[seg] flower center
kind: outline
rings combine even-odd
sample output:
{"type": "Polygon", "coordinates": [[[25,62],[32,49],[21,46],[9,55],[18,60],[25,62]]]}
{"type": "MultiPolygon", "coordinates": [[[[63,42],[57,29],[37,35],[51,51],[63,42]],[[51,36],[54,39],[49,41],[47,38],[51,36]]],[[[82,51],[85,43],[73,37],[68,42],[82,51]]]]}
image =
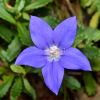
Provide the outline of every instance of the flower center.
{"type": "Polygon", "coordinates": [[[50,47],[51,48],[46,49],[46,53],[48,56],[48,60],[50,61],[54,61],[52,60],[57,61],[58,61],[60,57],[61,53],[61,50],[56,46],[54,45],[50,47]]]}

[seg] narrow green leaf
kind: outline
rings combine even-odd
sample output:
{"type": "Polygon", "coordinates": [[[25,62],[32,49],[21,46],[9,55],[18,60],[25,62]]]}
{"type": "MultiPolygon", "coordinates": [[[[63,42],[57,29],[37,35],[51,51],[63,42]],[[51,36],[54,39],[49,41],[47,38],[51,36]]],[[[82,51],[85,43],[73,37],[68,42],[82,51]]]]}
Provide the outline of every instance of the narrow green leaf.
{"type": "Polygon", "coordinates": [[[25,25],[20,23],[17,23],[17,26],[20,39],[23,45],[27,45],[28,46],[32,43],[31,40],[29,32],[29,28],[28,30],[25,25]]]}
{"type": "Polygon", "coordinates": [[[6,51],[1,48],[0,49],[0,57],[3,61],[7,61],[7,58],[6,51]]]}
{"type": "Polygon", "coordinates": [[[30,18],[29,14],[24,12],[23,14],[22,12],[23,19],[28,20],[28,22],[30,18]]]}
{"type": "Polygon", "coordinates": [[[16,0],[15,7],[14,8],[18,11],[20,12],[24,7],[25,4],[25,0],[16,0]]]}
{"type": "Polygon", "coordinates": [[[20,0],[19,6],[18,7],[18,11],[20,11],[24,8],[25,2],[25,0],[20,0]]]}
{"type": "Polygon", "coordinates": [[[34,88],[30,85],[29,81],[25,78],[23,78],[24,86],[27,92],[33,99],[34,100],[36,100],[36,93],[34,88]]]}
{"type": "Polygon", "coordinates": [[[0,85],[0,97],[1,99],[4,95],[5,96],[9,89],[13,81],[14,77],[14,76],[11,75],[7,77],[3,84],[0,85]]]}
{"type": "Polygon", "coordinates": [[[13,39],[10,45],[8,45],[7,54],[7,60],[11,62],[13,60],[14,60],[15,57],[20,53],[21,49],[21,44],[19,38],[16,36],[14,39],[14,41],[13,39]]]}
{"type": "Polygon", "coordinates": [[[18,79],[17,77],[11,89],[11,91],[10,96],[11,100],[17,100],[18,96],[20,96],[20,95],[22,91],[22,80],[19,76],[18,79]]]}
{"type": "Polygon", "coordinates": [[[2,25],[0,27],[0,37],[5,40],[5,41],[9,43],[10,42],[11,42],[13,35],[12,31],[6,27],[2,25]]]}
{"type": "Polygon", "coordinates": [[[21,73],[25,75],[26,73],[24,68],[20,66],[15,65],[11,65],[10,67],[12,71],[17,73],[21,73]]]}
{"type": "Polygon", "coordinates": [[[95,95],[96,91],[96,83],[91,73],[87,72],[84,72],[83,77],[85,85],[85,89],[88,95],[90,96],[95,95]]]}
{"type": "Polygon", "coordinates": [[[2,4],[0,4],[0,18],[1,18],[13,24],[16,24],[16,22],[14,18],[5,10],[2,4]]]}
{"type": "Polygon", "coordinates": [[[93,14],[96,10],[97,12],[97,0],[93,0],[93,1],[90,7],[88,8],[87,9],[88,14],[91,14],[89,15],[93,14]]]}
{"type": "Polygon", "coordinates": [[[32,3],[25,7],[25,9],[26,11],[34,9],[37,9],[42,7],[46,5],[51,2],[53,1],[51,0],[36,0],[36,1],[32,3]]]}
{"type": "Polygon", "coordinates": [[[78,80],[71,76],[67,76],[65,77],[66,83],[66,87],[72,89],[73,90],[77,90],[81,88],[81,85],[78,81],[78,80]]]}
{"type": "Polygon", "coordinates": [[[97,28],[98,27],[100,14],[99,12],[95,12],[95,13],[92,17],[90,21],[89,26],[93,28],[97,28]]]}

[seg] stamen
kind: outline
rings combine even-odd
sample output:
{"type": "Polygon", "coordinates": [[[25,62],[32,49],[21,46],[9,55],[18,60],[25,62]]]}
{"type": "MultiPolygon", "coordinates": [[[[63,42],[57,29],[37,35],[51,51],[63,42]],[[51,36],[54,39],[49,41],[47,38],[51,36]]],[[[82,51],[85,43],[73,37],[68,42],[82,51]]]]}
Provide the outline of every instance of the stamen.
{"type": "Polygon", "coordinates": [[[58,61],[62,53],[61,54],[61,50],[56,46],[54,45],[49,48],[45,50],[48,57],[49,62],[50,61],[54,61],[52,60],[57,61],[58,61]]]}

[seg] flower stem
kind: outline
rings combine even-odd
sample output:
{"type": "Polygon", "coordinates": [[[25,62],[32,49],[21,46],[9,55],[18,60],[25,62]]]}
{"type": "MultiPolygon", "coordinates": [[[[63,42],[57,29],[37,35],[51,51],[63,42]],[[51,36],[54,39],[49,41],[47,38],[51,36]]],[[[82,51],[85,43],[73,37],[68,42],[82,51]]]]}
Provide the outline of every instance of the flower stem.
{"type": "Polygon", "coordinates": [[[67,100],[68,97],[67,96],[66,85],[66,81],[64,80],[63,88],[64,94],[64,100],[67,100]]]}
{"type": "Polygon", "coordinates": [[[66,81],[64,80],[63,88],[64,94],[64,100],[70,100],[68,94],[68,92],[66,90],[66,81]]]}
{"type": "Polygon", "coordinates": [[[67,97],[66,92],[66,88],[64,88],[64,100],[66,100],[67,97]]]}

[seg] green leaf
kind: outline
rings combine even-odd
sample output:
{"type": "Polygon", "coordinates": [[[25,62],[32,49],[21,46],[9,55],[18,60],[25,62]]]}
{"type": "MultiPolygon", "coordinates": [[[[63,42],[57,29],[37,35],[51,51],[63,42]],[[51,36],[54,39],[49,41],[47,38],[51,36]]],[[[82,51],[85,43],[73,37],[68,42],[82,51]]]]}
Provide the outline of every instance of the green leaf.
{"type": "Polygon", "coordinates": [[[98,58],[94,58],[91,62],[92,67],[93,71],[100,71],[100,55],[98,58]]]}
{"type": "Polygon", "coordinates": [[[28,20],[28,22],[30,18],[29,14],[24,12],[23,14],[22,12],[23,19],[28,20]]]}
{"type": "Polygon", "coordinates": [[[0,75],[1,75],[7,70],[5,68],[0,66],[0,75]]]}
{"type": "Polygon", "coordinates": [[[17,9],[18,13],[19,12],[23,9],[25,4],[25,0],[16,0],[15,7],[13,8],[17,9]]]}
{"type": "Polygon", "coordinates": [[[95,13],[92,17],[90,21],[89,26],[93,28],[97,28],[98,27],[100,14],[99,12],[95,12],[95,13]]]}
{"type": "Polygon", "coordinates": [[[34,1],[32,0],[25,0],[26,5],[28,5],[32,3],[34,1]]]}
{"type": "Polygon", "coordinates": [[[24,68],[20,66],[14,65],[14,64],[10,66],[10,67],[12,71],[17,73],[21,73],[25,75],[26,73],[24,68]]]}
{"type": "Polygon", "coordinates": [[[0,85],[0,97],[1,99],[4,95],[5,96],[9,89],[13,81],[14,77],[15,76],[9,75],[11,76],[7,76],[7,77],[3,84],[0,85]]]}
{"type": "Polygon", "coordinates": [[[91,73],[87,72],[84,72],[83,77],[85,85],[85,89],[88,95],[90,96],[95,95],[96,91],[96,83],[91,73]]]}
{"type": "Polygon", "coordinates": [[[37,0],[27,6],[25,8],[26,11],[36,9],[43,7],[49,3],[53,1],[51,0],[37,0]]]}
{"type": "Polygon", "coordinates": [[[79,26],[77,32],[74,44],[75,47],[78,45],[85,39],[84,28],[83,26],[79,26]]]}
{"type": "Polygon", "coordinates": [[[92,41],[96,42],[100,40],[100,30],[89,27],[85,28],[86,27],[79,27],[78,30],[77,35],[75,41],[74,46],[76,46],[82,43],[82,41],[85,41],[85,45],[86,44],[92,45],[93,44],[92,41]]]}
{"type": "Polygon", "coordinates": [[[21,44],[19,38],[17,36],[13,39],[15,40],[12,40],[11,44],[8,45],[7,54],[7,59],[10,63],[13,59],[14,60],[15,57],[20,53],[21,49],[21,44]]]}
{"type": "Polygon", "coordinates": [[[90,6],[92,4],[93,0],[80,0],[81,6],[85,8],[86,7],[90,6]]]}
{"type": "Polygon", "coordinates": [[[16,24],[16,22],[14,18],[5,10],[2,4],[0,4],[0,18],[1,18],[13,24],[16,24]]]}
{"type": "Polygon", "coordinates": [[[96,3],[97,9],[100,15],[100,0],[96,0],[97,2],[96,3]]]}
{"type": "Polygon", "coordinates": [[[92,28],[86,28],[84,32],[85,34],[85,38],[86,38],[88,43],[90,43],[92,41],[98,42],[96,41],[100,40],[100,30],[92,28]]]}
{"type": "Polygon", "coordinates": [[[100,71],[100,52],[99,48],[98,48],[94,46],[86,45],[88,46],[85,46],[82,50],[84,53],[90,60],[93,71],[100,71]]]}
{"type": "Polygon", "coordinates": [[[93,0],[93,1],[90,7],[88,8],[87,9],[88,14],[93,14],[96,10],[97,12],[97,0],[93,0]]]}
{"type": "Polygon", "coordinates": [[[30,37],[29,30],[25,25],[26,24],[19,23],[18,21],[17,26],[17,27],[20,39],[23,45],[25,45],[29,46],[32,42],[30,37]]]}
{"type": "Polygon", "coordinates": [[[7,58],[6,51],[1,48],[0,49],[0,57],[3,61],[7,61],[7,58]]]}
{"type": "Polygon", "coordinates": [[[10,42],[11,42],[13,35],[12,31],[3,25],[1,25],[0,28],[0,37],[5,40],[5,41],[9,43],[10,42]]]}
{"type": "Polygon", "coordinates": [[[73,78],[75,77],[70,76],[66,76],[65,78],[66,82],[66,87],[69,88],[73,90],[77,90],[81,88],[81,86],[77,79],[73,78]]]}
{"type": "Polygon", "coordinates": [[[28,94],[31,96],[33,100],[36,100],[36,93],[34,88],[30,85],[29,81],[25,78],[23,78],[24,86],[28,94]]]}
{"type": "Polygon", "coordinates": [[[98,48],[94,46],[87,45],[83,48],[82,49],[82,50],[87,57],[91,60],[95,58],[96,58],[100,57],[100,52],[99,48],[98,48]]]}
{"type": "Polygon", "coordinates": [[[19,76],[18,79],[17,77],[12,87],[10,92],[10,96],[11,100],[17,100],[18,96],[20,96],[20,95],[22,91],[22,80],[19,76]]]}
{"type": "Polygon", "coordinates": [[[45,19],[43,20],[46,20],[49,25],[53,28],[54,28],[58,25],[60,21],[55,18],[51,16],[47,16],[43,18],[45,19]]]}

